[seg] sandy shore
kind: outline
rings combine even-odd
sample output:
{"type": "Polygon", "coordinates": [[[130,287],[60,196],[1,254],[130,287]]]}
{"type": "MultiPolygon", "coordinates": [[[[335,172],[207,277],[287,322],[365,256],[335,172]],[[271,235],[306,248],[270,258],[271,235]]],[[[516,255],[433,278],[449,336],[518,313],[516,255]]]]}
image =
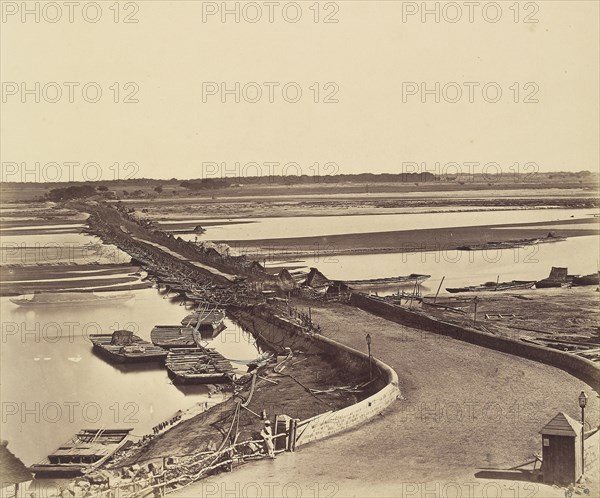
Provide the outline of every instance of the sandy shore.
{"type": "Polygon", "coordinates": [[[406,252],[452,250],[464,245],[472,245],[495,241],[502,242],[526,238],[545,238],[550,232],[569,237],[587,236],[600,234],[598,221],[593,219],[548,222],[470,227],[440,228],[366,233],[271,239],[227,241],[225,243],[242,253],[247,252],[259,258],[265,256],[284,254],[289,256],[307,254],[371,254],[389,252],[399,253],[406,252]],[[557,229],[557,225],[573,227],[568,229],[557,229]]]}
{"type": "Polygon", "coordinates": [[[150,283],[140,281],[140,276],[135,274],[139,271],[139,267],[126,264],[107,265],[84,264],[80,265],[48,265],[26,266],[0,266],[0,295],[15,295],[31,293],[35,291],[82,290],[110,290],[114,287],[119,290],[130,290],[150,287],[150,283]]]}

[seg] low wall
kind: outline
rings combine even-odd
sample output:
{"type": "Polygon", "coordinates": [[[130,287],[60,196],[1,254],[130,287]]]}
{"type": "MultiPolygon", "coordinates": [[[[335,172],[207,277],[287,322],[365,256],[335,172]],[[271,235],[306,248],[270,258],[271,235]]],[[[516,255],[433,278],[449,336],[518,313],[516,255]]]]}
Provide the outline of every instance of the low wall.
{"type": "Polygon", "coordinates": [[[311,334],[301,326],[280,316],[274,315],[264,308],[259,306],[252,310],[252,318],[233,312],[231,313],[241,324],[254,329],[255,335],[276,347],[288,347],[310,353],[328,354],[338,367],[350,372],[364,374],[372,367],[375,393],[360,402],[337,411],[330,411],[298,423],[296,435],[296,447],[301,445],[327,437],[355,427],[373,418],[399,398],[400,394],[397,374],[392,368],[375,358],[371,358],[366,354],[318,334],[311,334]],[[250,326],[248,319],[253,322],[250,326]]]}
{"type": "Polygon", "coordinates": [[[363,294],[353,293],[351,297],[350,304],[394,322],[416,328],[447,336],[473,344],[547,364],[562,369],[586,382],[596,389],[600,383],[600,367],[595,363],[579,356],[505,337],[486,333],[435,319],[424,314],[389,303],[380,298],[363,294]]]}

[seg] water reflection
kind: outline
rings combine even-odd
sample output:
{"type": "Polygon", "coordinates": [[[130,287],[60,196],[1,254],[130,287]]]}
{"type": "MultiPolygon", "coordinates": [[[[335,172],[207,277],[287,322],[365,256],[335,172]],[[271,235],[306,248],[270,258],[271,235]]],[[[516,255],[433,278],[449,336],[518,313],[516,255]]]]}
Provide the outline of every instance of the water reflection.
{"type": "MultiPolygon", "coordinates": [[[[317,266],[329,279],[354,280],[386,277],[414,273],[427,274],[432,276],[421,287],[423,292],[436,291],[441,278],[445,276],[444,287],[458,287],[494,281],[499,277],[500,281],[519,280],[539,280],[548,276],[552,266],[567,267],[570,274],[589,274],[598,271],[598,248],[600,244],[600,237],[596,236],[573,237],[561,242],[507,249],[492,249],[484,251],[467,251],[449,250],[387,254],[347,255],[294,259],[293,267],[305,267],[317,266]]],[[[397,292],[396,286],[372,287],[379,292],[397,292]]],[[[276,261],[271,264],[284,266],[289,262],[283,261],[276,261]]]]}
{"type": "MultiPolygon", "coordinates": [[[[154,365],[112,365],[96,356],[89,340],[89,334],[108,333],[120,329],[128,329],[148,341],[155,324],[178,324],[187,313],[183,308],[164,299],[153,289],[134,291],[135,298],[130,302],[111,306],[35,307],[28,309],[18,307],[4,297],[0,298],[0,310],[2,314],[1,383],[0,389],[3,402],[2,434],[10,443],[10,449],[28,465],[39,461],[82,428],[109,427],[132,427],[136,436],[151,433],[154,426],[171,417],[180,409],[188,409],[197,404],[218,399],[220,395],[210,396],[210,386],[187,386],[181,389],[173,385],[165,368],[158,368],[154,365]]],[[[256,357],[258,349],[253,337],[226,319],[227,328],[216,337],[207,339],[206,344],[231,359],[250,360],[256,357]]]]}

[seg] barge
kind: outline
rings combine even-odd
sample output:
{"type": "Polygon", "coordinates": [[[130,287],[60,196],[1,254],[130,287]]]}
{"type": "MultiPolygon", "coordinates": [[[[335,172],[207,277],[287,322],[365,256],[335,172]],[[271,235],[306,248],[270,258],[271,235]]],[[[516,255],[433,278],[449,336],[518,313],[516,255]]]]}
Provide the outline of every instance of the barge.
{"type": "Polygon", "coordinates": [[[113,456],[115,452],[127,443],[127,438],[132,429],[83,429],[70,440],[63,444],[42,462],[32,465],[29,469],[38,478],[45,477],[64,478],[81,476],[86,471],[103,464],[113,456]]]}
{"type": "Polygon", "coordinates": [[[191,327],[200,332],[200,333],[207,332],[216,333],[226,328],[223,322],[225,318],[225,311],[218,309],[213,309],[211,310],[197,310],[185,317],[181,322],[185,327],[191,327]]]}
{"type": "Polygon", "coordinates": [[[142,339],[128,330],[119,330],[111,334],[94,334],[90,335],[90,339],[96,352],[105,358],[110,362],[117,363],[135,363],[156,361],[163,360],[167,357],[168,351],[142,339]]]}
{"type": "Polygon", "coordinates": [[[233,368],[230,362],[213,349],[198,347],[196,348],[177,348],[170,351],[166,360],[166,366],[169,373],[174,379],[174,383],[185,384],[209,384],[230,383],[233,378],[233,368]]]}
{"type": "Polygon", "coordinates": [[[177,347],[192,348],[196,346],[196,342],[194,334],[194,329],[191,327],[185,327],[181,325],[156,325],[151,332],[151,340],[153,344],[162,348],[167,349],[177,347]]]}

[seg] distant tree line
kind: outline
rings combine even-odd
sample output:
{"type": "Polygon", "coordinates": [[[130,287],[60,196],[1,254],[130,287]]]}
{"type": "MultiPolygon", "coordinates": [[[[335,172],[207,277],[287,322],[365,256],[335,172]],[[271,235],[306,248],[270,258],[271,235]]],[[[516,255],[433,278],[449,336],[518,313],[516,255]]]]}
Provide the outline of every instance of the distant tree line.
{"type": "Polygon", "coordinates": [[[226,188],[232,183],[225,179],[203,179],[201,180],[194,180],[184,181],[180,183],[180,187],[186,188],[190,190],[197,190],[226,188]]]}
{"type": "Polygon", "coordinates": [[[86,198],[97,195],[96,189],[90,185],[75,185],[62,188],[55,188],[46,193],[46,198],[52,201],[62,201],[80,198],[86,198]]]}

